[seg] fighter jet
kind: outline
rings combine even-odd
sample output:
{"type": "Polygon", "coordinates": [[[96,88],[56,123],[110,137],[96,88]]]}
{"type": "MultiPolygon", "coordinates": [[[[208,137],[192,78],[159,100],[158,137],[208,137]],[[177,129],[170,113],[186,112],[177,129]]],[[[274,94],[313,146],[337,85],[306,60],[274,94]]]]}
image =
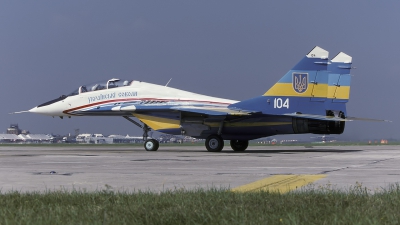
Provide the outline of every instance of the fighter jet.
{"type": "Polygon", "coordinates": [[[69,94],[41,104],[29,110],[29,112],[55,117],[96,116],[115,116],[124,118],[143,129],[144,148],[148,151],[157,151],[160,143],[154,139],[148,138],[148,132],[152,130],[173,135],[183,135],[206,140],[204,145],[209,152],[220,152],[224,146],[224,140],[229,140],[233,151],[244,151],[248,146],[249,140],[281,134],[300,134],[304,133],[323,134],[339,134],[343,133],[346,121],[351,121],[355,119],[347,116],[346,105],[349,99],[350,88],[352,57],[342,52],[338,53],[334,58],[330,60],[328,51],[316,46],[264,94],[247,100],[241,101],[212,97],[181,90],[166,86],[148,83],[131,79],[120,79],[114,78],[104,81],[80,86],[69,94]],[[137,122],[133,117],[137,118],[141,123],[137,122]]]}

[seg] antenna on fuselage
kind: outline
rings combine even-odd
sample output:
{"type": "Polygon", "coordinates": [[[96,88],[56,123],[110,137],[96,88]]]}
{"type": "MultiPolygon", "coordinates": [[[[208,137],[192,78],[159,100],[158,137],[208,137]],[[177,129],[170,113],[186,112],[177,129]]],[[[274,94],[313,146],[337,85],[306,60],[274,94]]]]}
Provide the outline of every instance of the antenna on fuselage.
{"type": "Polygon", "coordinates": [[[170,79],[165,86],[167,87],[170,82],[172,79],[171,77],[170,79]]]}

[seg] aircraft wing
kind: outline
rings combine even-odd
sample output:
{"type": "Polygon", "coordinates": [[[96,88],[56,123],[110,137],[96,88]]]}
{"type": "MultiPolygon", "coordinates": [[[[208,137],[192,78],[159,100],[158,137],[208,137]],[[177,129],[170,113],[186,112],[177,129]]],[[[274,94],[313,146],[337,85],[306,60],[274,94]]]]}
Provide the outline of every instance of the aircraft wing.
{"type": "Polygon", "coordinates": [[[217,116],[233,115],[237,116],[241,116],[250,115],[251,113],[255,113],[257,112],[241,110],[231,109],[225,107],[221,107],[203,106],[205,107],[199,106],[174,106],[176,107],[171,107],[171,109],[179,111],[189,112],[217,116]]]}
{"type": "Polygon", "coordinates": [[[283,114],[283,115],[288,116],[301,118],[314,119],[318,120],[335,121],[340,121],[344,122],[349,121],[363,121],[382,122],[392,122],[388,120],[375,119],[365,118],[350,117],[342,118],[330,116],[317,115],[311,114],[301,114],[291,113],[283,114]]]}

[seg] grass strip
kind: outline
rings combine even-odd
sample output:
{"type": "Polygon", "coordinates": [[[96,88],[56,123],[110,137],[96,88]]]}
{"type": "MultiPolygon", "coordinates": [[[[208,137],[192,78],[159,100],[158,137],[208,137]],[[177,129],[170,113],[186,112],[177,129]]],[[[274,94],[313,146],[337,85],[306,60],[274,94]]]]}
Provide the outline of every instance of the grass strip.
{"type": "Polygon", "coordinates": [[[387,190],[381,190],[373,194],[368,190],[358,185],[347,191],[340,191],[327,188],[310,188],[284,194],[263,191],[239,193],[227,189],[191,190],[183,190],[167,191],[159,193],[143,192],[128,193],[107,191],[90,192],[80,191],[48,191],[44,193],[28,193],[12,192],[0,194],[0,224],[172,224],[297,224],[400,224],[400,185],[395,185],[387,190]]]}

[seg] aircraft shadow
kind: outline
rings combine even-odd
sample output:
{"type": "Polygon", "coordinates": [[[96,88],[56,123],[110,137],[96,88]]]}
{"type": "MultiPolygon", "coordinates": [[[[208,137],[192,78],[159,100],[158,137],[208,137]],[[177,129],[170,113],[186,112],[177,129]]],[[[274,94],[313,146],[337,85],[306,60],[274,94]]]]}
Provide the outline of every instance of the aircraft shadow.
{"type": "MultiPolygon", "coordinates": [[[[216,152],[215,154],[225,154],[229,155],[244,154],[286,154],[309,153],[318,153],[316,152],[325,153],[342,153],[359,152],[364,150],[357,150],[351,149],[353,150],[339,149],[326,149],[310,148],[300,149],[302,148],[296,149],[278,149],[274,150],[268,149],[262,150],[264,149],[251,149],[251,148],[241,152],[234,151],[230,149],[225,149],[220,152],[216,152]]],[[[108,148],[106,149],[85,149],[85,151],[96,152],[124,153],[141,152],[145,152],[145,149],[118,149],[108,148]]],[[[206,149],[202,150],[197,149],[192,151],[190,148],[186,149],[163,149],[161,146],[158,152],[169,152],[192,153],[210,153],[206,149]]],[[[82,156],[98,156],[91,154],[82,154],[81,151],[83,150],[71,150],[65,153],[70,154],[76,154],[82,156]]]]}
{"type": "Polygon", "coordinates": [[[311,148],[309,149],[304,149],[292,150],[294,149],[287,150],[283,149],[279,150],[248,150],[241,152],[229,151],[222,151],[219,153],[236,154],[247,154],[245,153],[258,154],[263,153],[263,154],[267,153],[278,154],[287,154],[306,153],[314,153],[318,152],[327,153],[342,153],[359,152],[364,150],[354,150],[334,149],[317,149],[311,148]]]}
{"type": "MultiPolygon", "coordinates": [[[[251,149],[240,152],[234,151],[230,149],[225,149],[220,152],[215,152],[214,154],[223,154],[229,155],[252,154],[288,154],[309,153],[341,153],[360,152],[364,150],[359,150],[331,149],[317,149],[311,148],[309,149],[300,149],[296,150],[290,149],[284,150],[286,149],[272,150],[251,150],[251,149]]],[[[212,152],[208,152],[206,149],[202,150],[193,150],[171,149],[167,149],[169,150],[165,150],[165,152],[170,152],[191,153],[208,153],[213,154],[213,153],[212,152]]],[[[161,152],[164,150],[160,149],[159,151],[161,152]]]]}

